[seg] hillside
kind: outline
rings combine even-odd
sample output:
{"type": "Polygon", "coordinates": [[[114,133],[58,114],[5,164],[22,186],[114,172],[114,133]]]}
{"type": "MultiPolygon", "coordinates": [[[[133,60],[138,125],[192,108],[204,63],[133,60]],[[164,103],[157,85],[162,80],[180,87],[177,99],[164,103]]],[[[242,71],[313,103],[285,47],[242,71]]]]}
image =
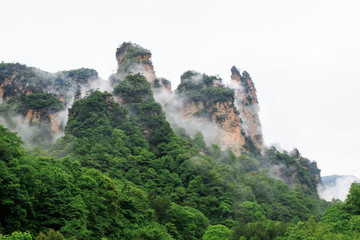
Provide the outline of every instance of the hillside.
{"type": "MultiPolygon", "coordinates": [[[[232,68],[233,86],[226,86],[220,78],[192,71],[185,72],[181,77],[181,83],[173,93],[169,80],[156,77],[150,51],[131,43],[124,43],[115,51],[119,69],[109,80],[112,86],[111,92],[102,92],[93,87],[100,82],[95,70],[82,69],[38,76],[34,73],[43,71],[17,64],[2,63],[0,71],[2,95],[1,115],[7,127],[17,129],[10,123],[18,116],[22,117],[23,123],[32,126],[36,123],[46,129],[51,123],[50,114],[56,114],[65,109],[68,113],[66,124],[58,130],[64,134],[53,144],[34,136],[25,148],[20,137],[0,124],[0,239],[76,239],[304,239],[311,236],[324,236],[328,239],[358,239],[359,208],[357,204],[360,184],[353,184],[345,203],[337,202],[332,204],[319,198],[317,187],[320,182],[320,172],[316,163],[305,158],[296,150],[289,153],[265,147],[258,114],[258,104],[254,84],[247,72],[240,74],[236,67],[232,68]],[[30,121],[25,120],[30,111],[41,115],[30,121]]],[[[49,131],[43,134],[48,139],[52,139],[56,133],[49,131]]],[[[24,128],[20,135],[26,135],[24,128]]]]}

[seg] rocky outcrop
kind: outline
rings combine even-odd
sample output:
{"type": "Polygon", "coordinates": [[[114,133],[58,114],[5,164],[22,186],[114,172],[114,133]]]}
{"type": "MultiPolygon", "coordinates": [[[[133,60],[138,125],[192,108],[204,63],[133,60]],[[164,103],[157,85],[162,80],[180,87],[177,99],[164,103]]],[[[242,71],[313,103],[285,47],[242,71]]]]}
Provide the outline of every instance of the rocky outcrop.
{"type": "Polygon", "coordinates": [[[185,72],[181,77],[181,82],[176,91],[179,96],[184,99],[180,111],[184,119],[194,118],[204,122],[214,123],[219,132],[216,143],[224,150],[230,148],[234,153],[238,155],[245,151],[257,148],[263,155],[264,151],[262,131],[258,113],[259,109],[258,102],[254,85],[248,73],[241,74],[234,66],[232,69],[232,82],[229,88],[224,86],[220,78],[213,76],[209,76],[192,71],[185,72]]]}
{"type": "Polygon", "coordinates": [[[60,124],[59,119],[56,115],[55,113],[51,113],[50,115],[49,113],[50,124],[51,128],[51,132],[54,134],[58,134],[59,133],[61,129],[61,125],[60,124]]]}
{"type": "MultiPolygon", "coordinates": [[[[186,118],[190,118],[194,116],[203,110],[205,107],[203,102],[199,102],[187,101],[188,102],[184,102],[180,107],[180,111],[182,115],[182,117],[186,119],[186,118]]],[[[203,121],[208,120],[210,120],[204,118],[203,121]]]]}
{"type": "Polygon", "coordinates": [[[219,139],[219,146],[223,149],[229,148],[237,155],[241,154],[242,150],[242,146],[246,143],[244,137],[241,133],[241,125],[240,120],[235,111],[232,102],[228,101],[229,102],[218,102],[215,106],[211,106],[212,109],[218,109],[211,115],[212,121],[216,123],[220,128],[222,130],[219,139]]]}
{"type": "Polygon", "coordinates": [[[155,76],[154,71],[152,65],[148,64],[144,64],[143,67],[143,73],[148,82],[149,82],[153,85],[154,84],[154,80],[155,76]]]}
{"type": "Polygon", "coordinates": [[[2,104],[9,100],[20,91],[25,87],[21,86],[15,86],[17,85],[13,83],[17,73],[14,73],[10,74],[3,74],[3,80],[0,86],[0,104],[2,104]]]}
{"type": "Polygon", "coordinates": [[[29,109],[25,117],[25,123],[32,123],[40,121],[41,117],[41,112],[33,109],[29,109]]]}
{"type": "MultiPolygon", "coordinates": [[[[237,155],[241,154],[243,150],[242,147],[245,143],[245,139],[241,132],[241,123],[238,116],[235,112],[233,105],[231,101],[223,102],[218,102],[213,105],[205,106],[203,102],[191,102],[193,101],[182,104],[180,110],[182,117],[185,121],[195,118],[204,123],[214,123],[216,128],[218,126],[218,134],[216,135],[217,139],[212,139],[212,143],[213,142],[219,145],[222,150],[225,150],[229,148],[237,155]]],[[[212,131],[215,129],[208,129],[208,131],[212,131]]]]}
{"type": "Polygon", "coordinates": [[[147,50],[136,44],[129,42],[124,42],[117,50],[116,54],[116,58],[118,65],[118,71],[117,76],[112,76],[112,83],[114,87],[117,84],[119,80],[123,80],[127,74],[135,74],[139,73],[145,76],[148,82],[153,86],[154,86],[155,75],[153,67],[151,60],[151,51],[147,50]]]}
{"type": "Polygon", "coordinates": [[[235,66],[231,68],[231,78],[231,87],[235,92],[235,105],[239,112],[239,116],[242,121],[242,129],[246,136],[248,136],[256,147],[263,153],[264,149],[263,135],[258,113],[259,109],[256,91],[254,84],[249,74],[245,70],[242,75],[235,66]]]}
{"type": "Polygon", "coordinates": [[[208,132],[216,132],[216,134],[210,135],[216,137],[212,143],[219,145],[222,150],[231,149],[236,155],[240,155],[243,151],[243,146],[245,143],[245,139],[242,133],[242,124],[234,105],[234,92],[230,89],[224,86],[220,78],[213,76],[209,76],[192,71],[188,71],[181,76],[181,83],[176,90],[177,94],[181,100],[180,108],[181,118],[186,122],[196,121],[204,123],[198,131],[202,131],[204,135],[208,132]]]}
{"type": "Polygon", "coordinates": [[[43,128],[51,128],[51,132],[55,134],[59,133],[63,128],[65,123],[64,119],[60,119],[60,115],[57,112],[69,107],[77,92],[84,92],[90,89],[96,89],[98,86],[98,74],[95,70],[84,68],[54,73],[49,73],[36,68],[30,67],[17,63],[0,63],[0,104],[6,104],[11,100],[13,105],[18,105],[21,107],[12,108],[11,114],[5,113],[8,116],[20,115],[23,122],[28,124],[40,122],[43,128]],[[54,99],[60,99],[60,107],[53,109],[47,107],[53,103],[49,98],[49,94],[54,99]]]}
{"type": "Polygon", "coordinates": [[[161,85],[164,89],[165,90],[169,92],[170,92],[172,91],[171,82],[166,79],[162,78],[160,82],[161,82],[161,85]]]}
{"type": "Polygon", "coordinates": [[[4,103],[3,102],[4,89],[4,85],[2,85],[4,84],[0,85],[0,104],[4,103]]]}
{"type": "Polygon", "coordinates": [[[301,158],[301,155],[298,149],[296,148],[294,148],[290,153],[291,157],[292,155],[298,162],[301,158]]]}

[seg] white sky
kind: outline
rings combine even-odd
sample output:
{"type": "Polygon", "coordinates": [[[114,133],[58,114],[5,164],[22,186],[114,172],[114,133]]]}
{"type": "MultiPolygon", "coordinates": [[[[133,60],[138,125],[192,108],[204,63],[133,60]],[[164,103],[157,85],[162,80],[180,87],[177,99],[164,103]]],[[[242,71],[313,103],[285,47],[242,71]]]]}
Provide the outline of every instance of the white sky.
{"type": "Polygon", "coordinates": [[[352,174],[360,177],[360,114],[358,108],[360,104],[360,1],[356,0],[268,0],[166,1],[134,0],[130,1],[108,0],[97,1],[93,0],[42,0],[0,0],[1,14],[0,61],[21,63],[52,72],[83,67],[95,68],[104,79],[116,70],[115,50],[123,41],[131,41],[151,50],[157,76],[170,79],[174,87],[179,83],[180,75],[187,70],[195,70],[212,75],[218,74],[227,82],[230,78],[230,68],[234,65],[250,73],[257,89],[261,110],[260,115],[266,144],[277,143],[287,150],[297,147],[304,157],[317,161],[323,175],[335,174],[352,174]]]}

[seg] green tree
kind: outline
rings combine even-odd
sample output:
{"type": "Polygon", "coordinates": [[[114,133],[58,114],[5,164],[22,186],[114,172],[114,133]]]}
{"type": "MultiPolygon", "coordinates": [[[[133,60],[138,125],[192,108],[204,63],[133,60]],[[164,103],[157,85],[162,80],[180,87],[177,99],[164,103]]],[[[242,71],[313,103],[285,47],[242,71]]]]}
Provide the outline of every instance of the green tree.
{"type": "Polygon", "coordinates": [[[345,201],[345,207],[350,214],[359,215],[360,215],[360,183],[353,182],[355,183],[352,183],[350,188],[349,193],[345,201]]]}
{"type": "Polygon", "coordinates": [[[31,240],[33,239],[31,234],[28,232],[24,232],[17,231],[13,232],[10,236],[2,236],[0,233],[0,239],[3,240],[1,239],[8,240],[31,240]]]}
{"type": "Polygon", "coordinates": [[[239,220],[245,223],[254,222],[260,220],[265,220],[265,216],[264,216],[262,207],[255,202],[252,202],[246,201],[240,204],[239,205],[239,220]]]}
{"type": "Polygon", "coordinates": [[[23,143],[21,139],[18,137],[16,133],[11,132],[6,128],[2,125],[0,125],[0,160],[3,161],[7,164],[13,159],[17,158],[21,156],[22,156],[23,152],[21,145],[23,143]]]}
{"type": "Polygon", "coordinates": [[[36,240],[65,240],[64,236],[59,232],[52,229],[49,229],[47,233],[45,234],[41,232],[40,233],[36,238],[36,240]]]}
{"type": "Polygon", "coordinates": [[[193,142],[196,144],[199,149],[203,150],[206,146],[204,139],[204,137],[202,133],[200,132],[196,132],[196,134],[195,134],[193,142]]]}
{"type": "Polygon", "coordinates": [[[206,230],[205,234],[204,234],[202,239],[205,240],[228,240],[230,239],[232,235],[232,231],[228,228],[225,226],[220,224],[218,225],[210,225],[206,230]]]}

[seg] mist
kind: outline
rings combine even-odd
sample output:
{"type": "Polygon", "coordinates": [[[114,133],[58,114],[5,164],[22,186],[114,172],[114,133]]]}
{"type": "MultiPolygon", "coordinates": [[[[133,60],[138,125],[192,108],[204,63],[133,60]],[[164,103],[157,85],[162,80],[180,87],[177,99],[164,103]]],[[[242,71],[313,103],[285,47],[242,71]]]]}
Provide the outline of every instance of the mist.
{"type": "Polygon", "coordinates": [[[51,146],[55,142],[57,138],[61,137],[64,134],[61,132],[54,134],[51,133],[51,128],[50,123],[38,123],[32,124],[26,123],[21,115],[16,115],[10,114],[10,120],[0,116],[0,124],[4,125],[5,127],[10,129],[11,131],[16,132],[19,137],[21,137],[22,141],[24,142],[24,146],[30,148],[36,146],[51,146]]]}
{"type": "Polygon", "coordinates": [[[181,113],[180,109],[188,100],[187,98],[174,93],[167,90],[168,89],[161,88],[157,89],[154,89],[154,96],[155,100],[161,104],[165,112],[167,120],[168,120],[172,128],[179,127],[185,130],[185,131],[192,139],[197,132],[201,132],[203,134],[206,145],[210,146],[213,144],[219,144],[219,140],[218,140],[222,130],[214,123],[207,120],[203,118],[199,118],[190,116],[185,116],[181,113]]]}
{"type": "Polygon", "coordinates": [[[347,195],[349,192],[350,187],[353,182],[360,182],[360,179],[356,178],[355,176],[347,175],[334,175],[330,176],[322,177],[323,185],[318,185],[318,189],[320,197],[325,200],[330,201],[333,199],[338,199],[342,201],[346,199],[347,195]]]}

